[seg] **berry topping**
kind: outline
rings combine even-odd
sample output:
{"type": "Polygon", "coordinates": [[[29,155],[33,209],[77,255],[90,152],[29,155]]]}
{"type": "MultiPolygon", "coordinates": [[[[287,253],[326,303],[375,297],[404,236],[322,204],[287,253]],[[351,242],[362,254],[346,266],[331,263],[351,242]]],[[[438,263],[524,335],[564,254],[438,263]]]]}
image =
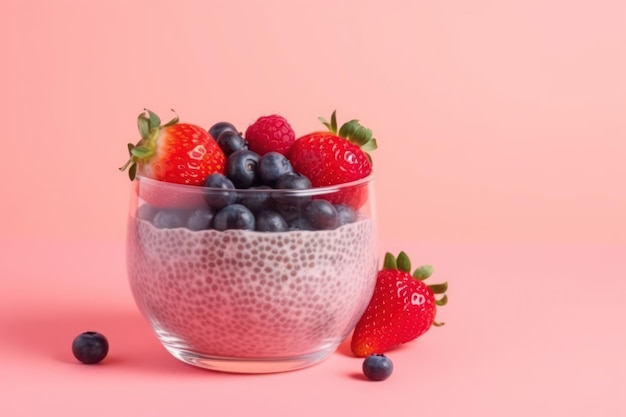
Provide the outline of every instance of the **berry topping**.
{"type": "MultiPolygon", "coordinates": [[[[376,141],[372,136],[371,130],[365,128],[356,120],[348,121],[337,130],[336,112],[333,112],[330,123],[320,117],[321,122],[330,130],[326,132],[314,132],[299,138],[294,142],[287,155],[295,172],[299,173],[308,177],[314,187],[342,184],[358,180],[369,176],[372,171],[371,159],[367,152],[376,149],[376,141]]],[[[367,199],[366,187],[343,193],[339,193],[332,198],[332,202],[347,204],[354,208],[360,208],[367,199]]]]}
{"type": "Polygon", "coordinates": [[[213,220],[215,229],[218,230],[238,229],[253,230],[255,229],[255,218],[253,213],[249,209],[242,205],[238,204],[231,204],[220,210],[215,216],[213,220]]]}
{"type": "Polygon", "coordinates": [[[161,229],[169,229],[183,227],[187,224],[187,213],[182,210],[171,208],[173,209],[162,209],[157,212],[154,217],[152,221],[155,227],[161,229]]]}
{"type": "Polygon", "coordinates": [[[220,209],[235,202],[236,198],[235,187],[231,180],[222,174],[218,173],[213,173],[206,178],[204,185],[213,189],[205,191],[204,196],[206,203],[211,207],[215,209],[220,209]],[[218,191],[220,190],[226,190],[224,191],[218,191]]]}
{"type": "Polygon", "coordinates": [[[231,122],[219,122],[214,124],[209,128],[208,132],[212,138],[216,140],[220,137],[222,133],[229,131],[234,133],[239,134],[238,130],[231,122]]]}
{"type": "Polygon", "coordinates": [[[288,225],[284,218],[278,213],[270,210],[266,210],[259,213],[256,218],[256,230],[266,232],[280,232],[288,230],[288,225]]]}
{"type": "Polygon", "coordinates": [[[305,215],[307,219],[315,229],[329,230],[337,227],[338,223],[338,213],[334,206],[326,200],[319,199],[315,199],[308,204],[305,210],[305,215]]]}
{"type": "Polygon", "coordinates": [[[85,364],[95,364],[100,362],[107,356],[109,349],[109,345],[105,336],[100,333],[92,331],[88,331],[82,333],[75,337],[72,344],[72,353],[76,359],[85,364]]]}
{"type": "Polygon", "coordinates": [[[214,215],[213,211],[208,208],[204,209],[198,209],[193,211],[189,216],[187,222],[187,228],[194,231],[204,230],[208,229],[212,226],[212,222],[214,215]]]}
{"type": "Polygon", "coordinates": [[[248,145],[246,140],[242,137],[240,133],[228,130],[222,133],[218,136],[216,140],[218,145],[222,150],[227,157],[233,153],[240,150],[248,149],[248,145]]]}
{"type": "Polygon", "coordinates": [[[397,346],[415,339],[426,332],[432,325],[439,326],[443,324],[434,321],[437,307],[447,304],[447,283],[428,285],[423,281],[431,275],[433,270],[431,266],[427,265],[419,267],[411,274],[411,263],[406,253],[401,252],[396,259],[391,253],[386,254],[383,268],[378,274],[375,289],[370,302],[355,328],[352,336],[351,345],[352,352],[357,356],[364,357],[377,353],[384,353],[397,346]],[[435,299],[435,294],[444,294],[440,299],[435,299]]]}
{"type": "Polygon", "coordinates": [[[252,186],[257,185],[258,181],[257,174],[257,168],[260,158],[258,154],[250,150],[241,150],[235,152],[228,157],[226,165],[226,175],[232,182],[236,188],[243,189],[248,188],[252,186]]]}
{"type": "Polygon", "coordinates": [[[259,161],[258,172],[260,179],[264,184],[271,186],[275,184],[278,179],[284,175],[294,172],[292,167],[288,159],[284,155],[277,152],[272,151],[263,155],[259,161]]]}
{"type": "Polygon", "coordinates": [[[138,127],[142,139],[136,144],[128,144],[130,159],[119,169],[123,171],[127,169],[131,180],[138,174],[144,177],[162,181],[192,185],[202,185],[206,177],[213,172],[224,172],[225,155],[208,132],[196,125],[184,123],[180,123],[177,116],[163,126],[159,117],[149,110],[138,116],[138,127]]]}
{"type": "Polygon", "coordinates": [[[272,151],[285,154],[295,141],[295,135],[294,131],[286,119],[278,115],[270,115],[261,117],[248,127],[245,133],[245,137],[248,142],[248,148],[261,155],[272,151]]]}
{"type": "Polygon", "coordinates": [[[254,186],[249,188],[245,193],[241,193],[238,197],[237,202],[245,206],[253,212],[256,213],[271,207],[271,202],[269,190],[271,190],[271,187],[264,185],[260,185],[258,186],[254,186]],[[256,190],[259,192],[254,192],[256,190]]]}
{"type": "Polygon", "coordinates": [[[362,365],[362,369],[365,376],[369,379],[373,381],[381,381],[385,380],[392,374],[393,368],[393,363],[389,358],[382,354],[375,354],[369,356],[365,358],[362,365]]]}
{"type": "Polygon", "coordinates": [[[347,205],[341,204],[336,204],[335,208],[338,214],[338,226],[347,224],[352,223],[356,221],[357,215],[355,211],[347,205]]]}

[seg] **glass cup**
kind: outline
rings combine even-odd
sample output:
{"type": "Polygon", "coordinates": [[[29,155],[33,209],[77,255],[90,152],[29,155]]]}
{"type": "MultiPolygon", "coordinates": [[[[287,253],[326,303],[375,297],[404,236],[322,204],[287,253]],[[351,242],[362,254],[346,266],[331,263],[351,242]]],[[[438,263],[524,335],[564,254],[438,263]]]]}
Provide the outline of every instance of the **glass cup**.
{"type": "Polygon", "coordinates": [[[372,177],[341,185],[303,190],[249,189],[233,190],[174,184],[139,177],[133,180],[127,234],[127,265],[130,287],[138,308],[150,324],[161,343],[174,357],[188,364],[219,371],[246,373],[264,373],[294,370],[316,364],[335,351],[340,343],[347,338],[364,311],[374,291],[378,260],[372,177]]]}

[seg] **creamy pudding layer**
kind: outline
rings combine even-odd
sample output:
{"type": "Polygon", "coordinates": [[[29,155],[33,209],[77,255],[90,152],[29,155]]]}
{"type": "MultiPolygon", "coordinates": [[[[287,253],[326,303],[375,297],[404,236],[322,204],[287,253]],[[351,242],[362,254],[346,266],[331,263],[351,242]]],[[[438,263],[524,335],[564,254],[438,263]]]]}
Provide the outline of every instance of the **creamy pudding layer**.
{"type": "Polygon", "coordinates": [[[340,342],[349,334],[369,302],[374,286],[377,270],[376,242],[373,221],[361,220],[331,230],[270,233],[237,230],[219,231],[214,230],[192,231],[184,228],[170,229],[157,229],[149,222],[131,217],[129,222],[128,259],[129,278],[133,294],[142,313],[148,317],[159,334],[177,342],[178,347],[214,356],[260,358],[284,357],[309,353],[340,342]]]}

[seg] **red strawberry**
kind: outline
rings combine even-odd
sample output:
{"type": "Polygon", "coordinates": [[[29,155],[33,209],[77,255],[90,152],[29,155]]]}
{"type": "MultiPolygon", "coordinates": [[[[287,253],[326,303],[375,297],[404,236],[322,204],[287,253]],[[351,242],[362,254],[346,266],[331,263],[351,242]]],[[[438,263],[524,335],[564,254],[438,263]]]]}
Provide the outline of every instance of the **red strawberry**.
{"type": "MultiPolygon", "coordinates": [[[[376,140],[372,136],[372,131],[359,124],[358,120],[352,120],[344,124],[337,130],[336,112],[332,112],[330,123],[320,117],[320,121],[330,130],[310,133],[296,140],[288,152],[288,157],[295,171],[307,177],[314,187],[319,187],[342,184],[358,180],[369,176],[372,171],[372,161],[367,152],[376,149],[376,140]]],[[[354,208],[359,208],[367,200],[367,188],[361,187],[356,189],[347,190],[343,193],[338,193],[332,202],[348,204],[354,208]]]]}
{"type": "MultiPolygon", "coordinates": [[[[178,116],[162,126],[159,117],[148,109],[138,116],[138,127],[142,138],[136,145],[128,144],[130,158],[120,170],[128,170],[130,179],[134,180],[137,174],[152,179],[172,183],[191,185],[202,185],[209,174],[216,172],[223,173],[226,159],[224,154],[215,141],[207,131],[196,125],[185,123],[179,123],[178,116]]],[[[150,203],[159,206],[169,205],[171,201],[178,199],[166,197],[164,192],[157,198],[157,193],[152,192],[140,195],[150,203]]],[[[179,201],[175,206],[185,205],[179,201]]]]}
{"type": "Polygon", "coordinates": [[[387,252],[383,268],[378,274],[376,286],[370,303],[355,328],[351,342],[352,352],[359,357],[366,357],[372,354],[382,354],[399,345],[413,340],[426,332],[433,324],[440,327],[443,323],[434,322],[436,311],[436,307],[446,305],[447,299],[445,292],[447,288],[447,283],[427,286],[423,281],[432,274],[432,266],[423,266],[410,273],[411,266],[409,257],[402,251],[397,258],[387,252]],[[434,294],[444,294],[440,300],[435,299],[434,294]]]}
{"type": "Polygon", "coordinates": [[[284,155],[291,146],[295,140],[295,135],[294,131],[286,119],[278,115],[261,116],[251,125],[247,129],[244,136],[248,143],[248,148],[261,156],[268,152],[272,151],[280,153],[284,155]]]}

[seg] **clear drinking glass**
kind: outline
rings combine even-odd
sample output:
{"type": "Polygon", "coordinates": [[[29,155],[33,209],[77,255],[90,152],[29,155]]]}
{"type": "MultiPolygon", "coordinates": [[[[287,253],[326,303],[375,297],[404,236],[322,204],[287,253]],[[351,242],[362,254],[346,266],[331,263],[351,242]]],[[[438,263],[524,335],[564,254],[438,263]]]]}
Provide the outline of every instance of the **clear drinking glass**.
{"type": "MultiPolygon", "coordinates": [[[[349,335],[368,304],[375,286],[378,259],[372,177],[342,185],[304,190],[247,189],[229,190],[174,184],[139,177],[133,180],[127,234],[127,264],[130,287],[138,308],[150,324],[161,343],[174,357],[188,364],[219,371],[246,373],[280,372],[302,368],[323,361],[349,335]],[[290,225],[286,231],[260,231],[244,229],[223,229],[224,221],[220,206],[226,202],[249,207],[258,228],[261,211],[278,211],[290,225]],[[312,210],[316,200],[325,200],[333,205],[340,219],[336,225],[332,221],[333,213],[326,217],[312,210]],[[313,218],[318,226],[310,226],[313,218]]],[[[233,220],[229,226],[239,227],[237,221],[233,220]]]]}

